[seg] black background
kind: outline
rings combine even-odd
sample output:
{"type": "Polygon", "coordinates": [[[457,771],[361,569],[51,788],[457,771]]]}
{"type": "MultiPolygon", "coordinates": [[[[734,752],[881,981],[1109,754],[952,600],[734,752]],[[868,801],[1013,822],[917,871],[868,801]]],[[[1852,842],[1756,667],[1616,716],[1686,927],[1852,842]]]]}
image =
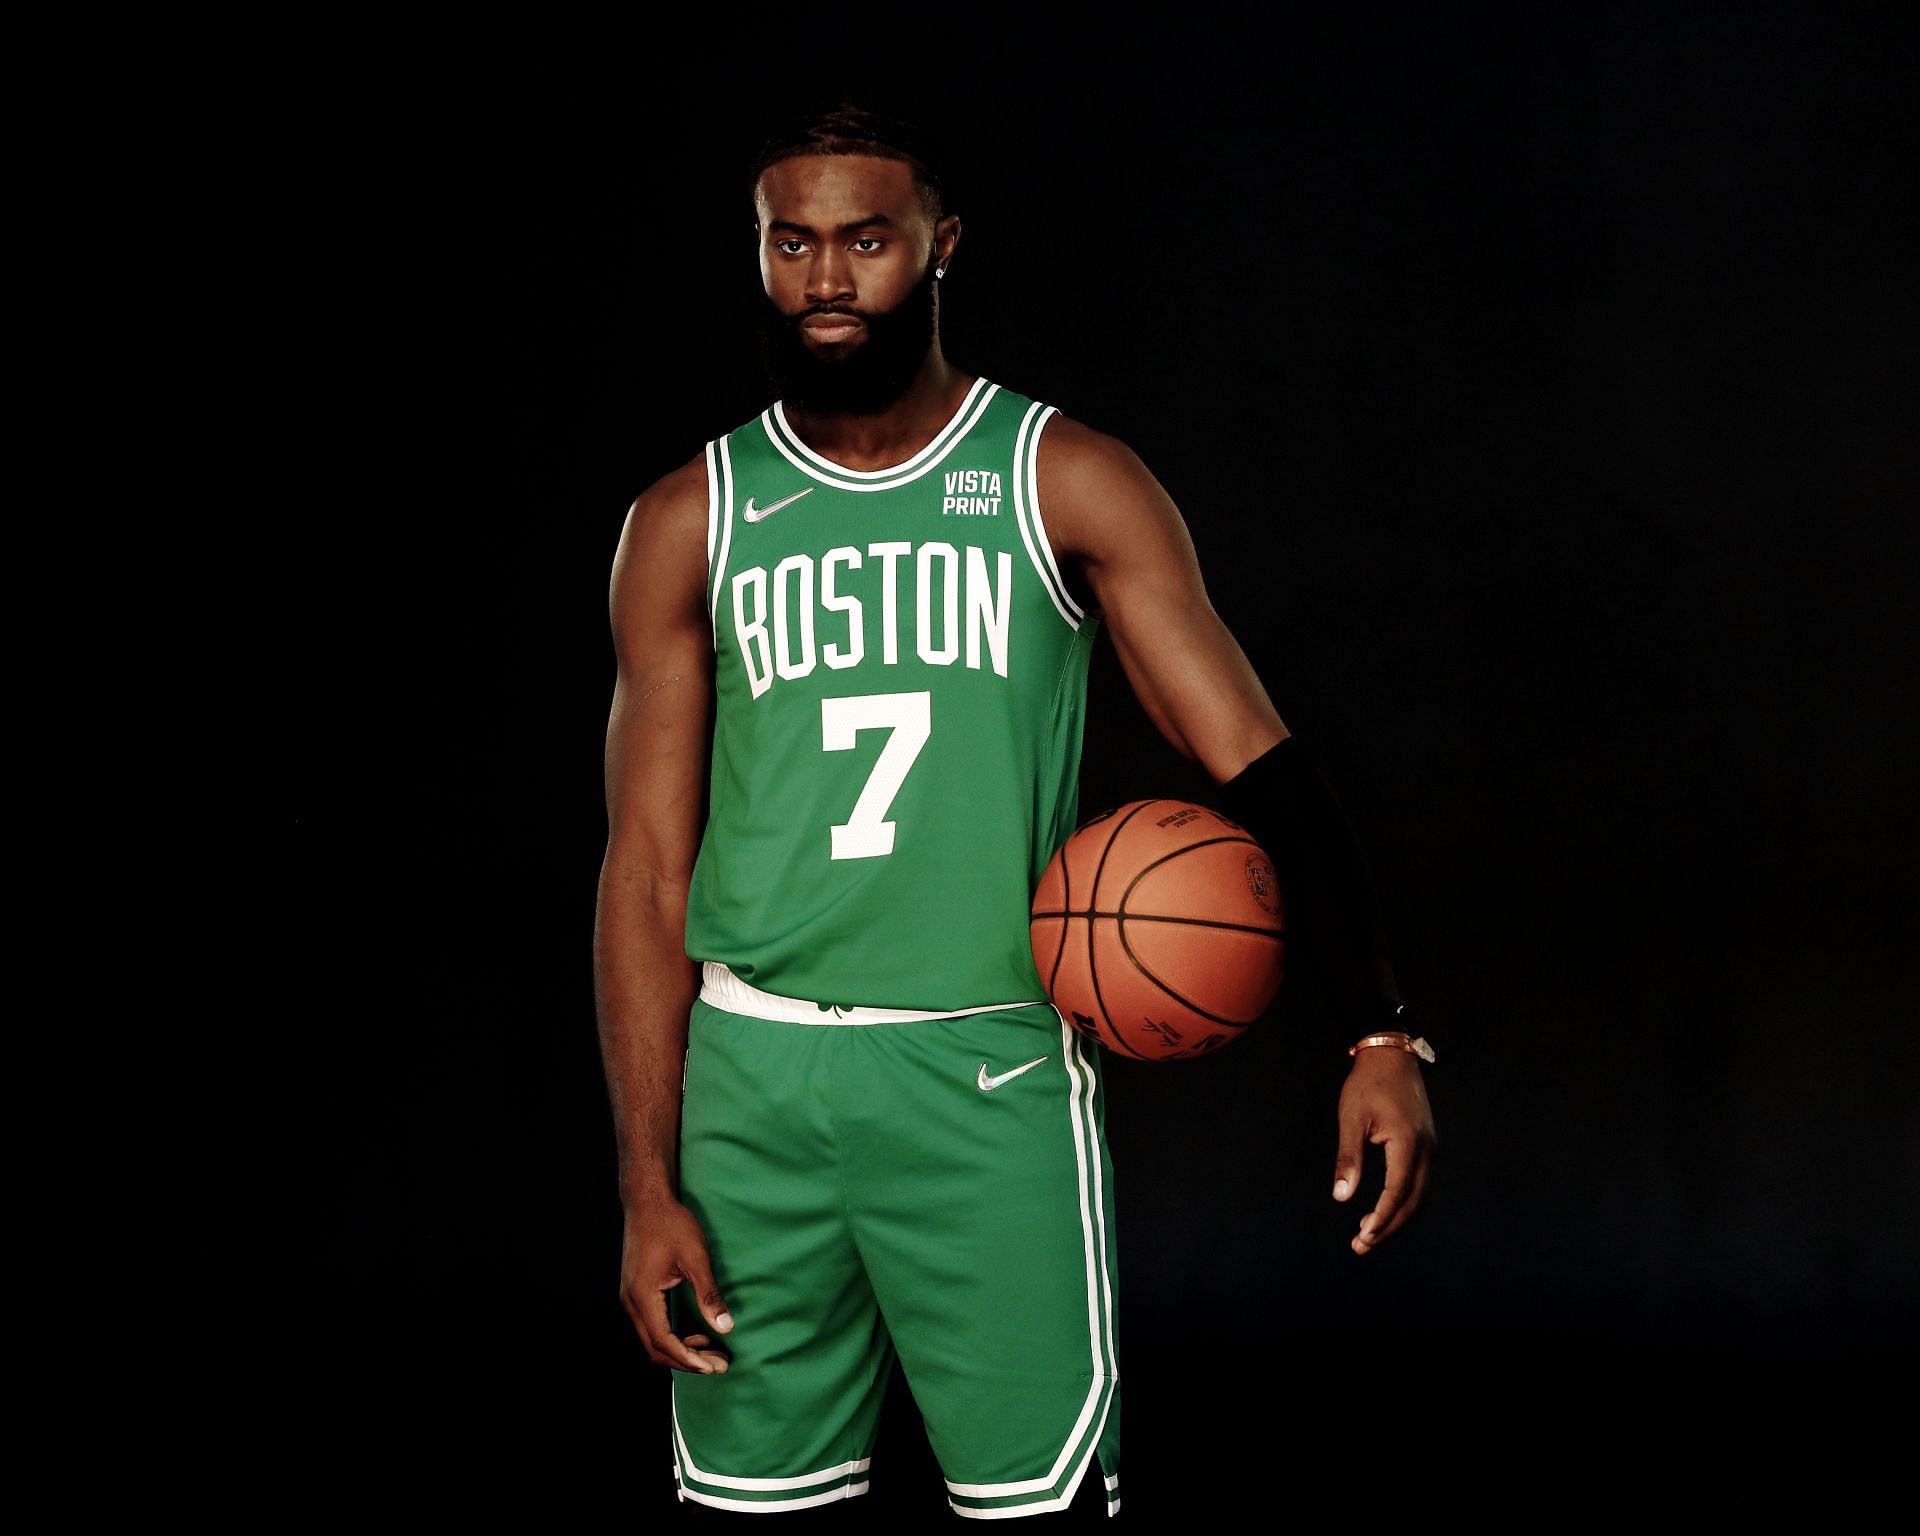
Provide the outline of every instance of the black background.
{"type": "MultiPolygon", "coordinates": [[[[509,1484],[557,1511],[617,1500],[629,1520],[671,1513],[665,1373],[647,1363],[615,1298],[621,1223],[591,997],[590,934],[605,831],[600,754],[613,675],[605,585],[625,510],[638,491],[766,404],[748,310],[757,278],[743,172],[768,118],[800,88],[840,79],[916,103],[955,144],[963,236],[942,296],[948,356],[1129,442],[1185,512],[1211,593],[1293,730],[1316,745],[1370,854],[1403,983],[1440,1058],[1425,1074],[1442,1141],[1433,1189],[1412,1225],[1363,1258],[1347,1242],[1380,1183],[1376,1150],[1361,1203],[1329,1198],[1342,1052],[1314,1032],[1311,1000],[1217,1059],[1161,1068],[1110,1060],[1108,1119],[1118,1185],[1127,1513],[1140,1522],[1307,1480],[1367,1511],[1454,1474],[1514,1496],[1540,1471],[1588,1497],[1637,1498],[1648,1469],[1696,1472],[1729,1434],[1760,1435],[1770,1477],[1852,1454],[1857,1388],[1897,1364],[1915,1297],[1914,964],[1913,434],[1910,85],[1886,38],[1831,13],[1540,8],[1111,34],[940,13],[934,41],[863,53],[821,15],[731,21],[620,60],[586,34],[550,55],[427,53],[348,90],[307,178],[325,290],[292,339],[334,372],[314,394],[330,503],[301,536],[310,688],[285,826],[300,872],[316,1084],[330,1108],[309,1262],[327,1285],[319,1366],[352,1384],[343,1464],[412,1470],[431,1499],[495,1501],[509,1484]]],[[[1207,799],[1207,779],[1156,736],[1105,644],[1095,658],[1081,810],[1151,795],[1207,799]]],[[[942,1513],[937,1470],[896,1392],[864,1514],[942,1513]]]]}

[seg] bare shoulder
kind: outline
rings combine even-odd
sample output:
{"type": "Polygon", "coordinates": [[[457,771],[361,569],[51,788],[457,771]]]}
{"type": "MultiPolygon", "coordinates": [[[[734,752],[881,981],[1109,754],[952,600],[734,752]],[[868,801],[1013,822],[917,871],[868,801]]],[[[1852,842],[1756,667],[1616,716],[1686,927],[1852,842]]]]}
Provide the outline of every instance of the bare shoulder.
{"type": "Polygon", "coordinates": [[[1051,418],[1040,435],[1036,470],[1044,483],[1050,476],[1059,490],[1070,495],[1098,482],[1152,477],[1134,450],[1119,438],[1058,412],[1051,418]]]}
{"type": "Polygon", "coordinates": [[[626,516],[614,562],[610,596],[616,628],[637,605],[655,609],[664,604],[677,616],[704,615],[707,568],[706,544],[709,509],[705,452],[656,480],[635,499],[626,516]]]}
{"type": "Polygon", "coordinates": [[[1170,509],[1164,490],[1135,451],[1121,439],[1060,413],[1050,420],[1041,435],[1036,460],[1036,477],[1040,504],[1050,539],[1060,553],[1083,557],[1094,551],[1098,530],[1133,512],[1170,509]]]}
{"type": "Polygon", "coordinates": [[[641,492],[629,509],[622,544],[638,536],[678,545],[697,533],[696,542],[704,549],[709,497],[704,451],[658,479],[641,492]]]}

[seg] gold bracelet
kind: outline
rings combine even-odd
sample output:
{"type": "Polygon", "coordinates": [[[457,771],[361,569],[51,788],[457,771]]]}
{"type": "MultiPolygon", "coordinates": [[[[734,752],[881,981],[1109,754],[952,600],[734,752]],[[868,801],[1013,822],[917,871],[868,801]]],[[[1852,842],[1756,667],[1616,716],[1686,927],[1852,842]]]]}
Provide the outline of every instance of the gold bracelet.
{"type": "Polygon", "coordinates": [[[1437,1060],[1432,1048],[1424,1038],[1416,1038],[1400,1031],[1366,1035],[1349,1049],[1349,1056],[1356,1055],[1359,1049],[1369,1047],[1392,1047],[1405,1050],[1430,1063],[1437,1060]]]}

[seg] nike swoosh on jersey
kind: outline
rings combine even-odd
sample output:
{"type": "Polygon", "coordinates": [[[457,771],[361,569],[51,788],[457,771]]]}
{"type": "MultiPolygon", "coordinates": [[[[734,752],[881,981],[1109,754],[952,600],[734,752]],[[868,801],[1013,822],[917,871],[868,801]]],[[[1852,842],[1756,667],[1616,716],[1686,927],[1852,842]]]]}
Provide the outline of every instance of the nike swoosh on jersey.
{"type": "Polygon", "coordinates": [[[978,1077],[978,1086],[983,1091],[990,1091],[1030,1070],[1050,1058],[1043,1056],[1018,1067],[996,1076],[989,1076],[987,1064],[982,1062],[978,1077]]]}
{"type": "Polygon", "coordinates": [[[753,500],[753,496],[749,496],[743,514],[747,522],[757,522],[806,495],[811,493],[811,486],[776,503],[756,509],[753,500]]]}

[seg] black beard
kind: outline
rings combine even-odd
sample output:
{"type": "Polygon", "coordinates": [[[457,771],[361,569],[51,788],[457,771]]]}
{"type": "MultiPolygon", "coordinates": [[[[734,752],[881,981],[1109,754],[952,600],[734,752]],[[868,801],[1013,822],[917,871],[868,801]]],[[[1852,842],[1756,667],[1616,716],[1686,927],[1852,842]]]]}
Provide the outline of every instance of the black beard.
{"type": "Polygon", "coordinates": [[[763,359],[776,399],[812,412],[869,415],[882,413],[905,393],[925,361],[934,337],[935,297],[935,264],[932,255],[913,289],[889,312],[841,308],[863,321],[867,332],[862,343],[845,357],[829,358],[813,353],[801,336],[801,323],[819,310],[788,316],[760,289],[759,329],[763,359]]]}

